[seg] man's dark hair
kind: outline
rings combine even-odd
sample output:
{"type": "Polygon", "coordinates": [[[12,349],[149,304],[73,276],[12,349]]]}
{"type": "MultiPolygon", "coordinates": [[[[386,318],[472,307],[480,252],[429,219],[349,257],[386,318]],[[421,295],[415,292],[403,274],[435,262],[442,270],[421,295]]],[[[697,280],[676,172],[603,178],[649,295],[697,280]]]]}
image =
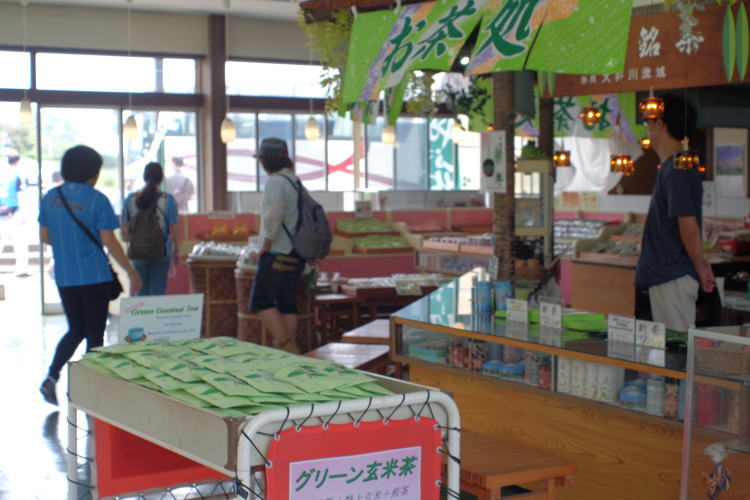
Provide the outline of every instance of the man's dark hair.
{"type": "Polygon", "coordinates": [[[665,94],[660,96],[664,101],[664,114],[662,119],[667,129],[668,134],[674,139],[680,141],[684,138],[692,135],[695,129],[697,120],[697,114],[695,108],[681,96],[674,94],[665,94]]]}
{"type": "Polygon", "coordinates": [[[70,182],[84,183],[92,179],[97,177],[101,169],[103,162],[101,155],[96,151],[88,146],[78,145],[67,150],[64,154],[61,163],[61,173],[64,180],[70,182]]]}
{"type": "Polygon", "coordinates": [[[262,158],[262,165],[268,174],[272,174],[277,172],[285,168],[290,168],[294,171],[294,165],[291,159],[287,156],[278,156],[274,157],[262,158]]]}
{"type": "Polygon", "coordinates": [[[175,156],[171,160],[173,164],[178,167],[183,167],[184,163],[183,157],[175,156]]]}
{"type": "Polygon", "coordinates": [[[9,157],[8,155],[7,161],[9,165],[14,165],[20,161],[20,156],[18,155],[10,155],[9,157]]]}

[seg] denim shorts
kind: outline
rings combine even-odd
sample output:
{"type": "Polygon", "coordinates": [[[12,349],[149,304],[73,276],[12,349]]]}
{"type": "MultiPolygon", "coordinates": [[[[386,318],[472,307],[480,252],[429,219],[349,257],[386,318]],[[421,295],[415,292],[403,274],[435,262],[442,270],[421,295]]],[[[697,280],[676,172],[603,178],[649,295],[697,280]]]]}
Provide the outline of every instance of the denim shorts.
{"type": "Polygon", "coordinates": [[[304,268],[305,262],[295,255],[265,253],[260,256],[249,302],[249,310],[254,313],[272,308],[278,309],[281,314],[297,314],[296,301],[297,289],[300,277],[304,268]]]}

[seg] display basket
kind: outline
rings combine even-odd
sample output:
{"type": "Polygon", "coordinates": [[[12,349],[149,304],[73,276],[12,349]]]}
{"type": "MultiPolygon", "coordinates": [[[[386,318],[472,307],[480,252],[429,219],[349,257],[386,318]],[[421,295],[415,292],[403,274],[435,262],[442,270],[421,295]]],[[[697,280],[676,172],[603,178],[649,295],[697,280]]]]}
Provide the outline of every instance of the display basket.
{"type": "Polygon", "coordinates": [[[750,351],[746,351],[719,346],[696,346],[696,359],[703,370],[709,370],[718,374],[735,375],[745,375],[750,373],[750,351]]]}

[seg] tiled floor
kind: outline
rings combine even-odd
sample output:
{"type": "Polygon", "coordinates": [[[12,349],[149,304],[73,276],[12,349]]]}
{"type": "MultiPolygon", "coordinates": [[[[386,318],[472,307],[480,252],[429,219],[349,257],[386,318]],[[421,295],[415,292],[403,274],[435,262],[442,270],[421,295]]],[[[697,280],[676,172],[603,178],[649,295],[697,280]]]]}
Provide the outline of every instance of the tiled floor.
{"type": "MultiPolygon", "coordinates": [[[[0,284],[5,285],[5,300],[0,301],[0,316],[5,324],[0,335],[0,376],[3,400],[0,413],[0,500],[62,500],[67,498],[68,483],[66,477],[67,413],[65,391],[67,380],[64,372],[58,386],[59,408],[46,404],[38,390],[59,339],[65,332],[67,324],[63,315],[41,317],[38,275],[24,278],[16,278],[13,274],[3,273],[0,277],[0,284]]],[[[84,348],[83,343],[74,359],[80,357],[84,348]]]]}

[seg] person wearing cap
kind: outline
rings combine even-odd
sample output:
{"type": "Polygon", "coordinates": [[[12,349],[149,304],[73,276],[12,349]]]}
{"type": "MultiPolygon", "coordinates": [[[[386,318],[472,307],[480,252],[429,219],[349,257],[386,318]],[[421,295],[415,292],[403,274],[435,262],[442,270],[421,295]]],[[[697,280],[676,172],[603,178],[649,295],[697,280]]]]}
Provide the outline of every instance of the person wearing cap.
{"type": "Polygon", "coordinates": [[[296,187],[297,179],[286,141],[278,138],[265,138],[261,143],[257,158],[269,177],[265,186],[261,203],[261,221],[258,241],[259,247],[251,256],[251,260],[258,263],[249,302],[249,311],[259,315],[265,328],[270,332],[275,346],[296,354],[300,352],[296,339],[297,325],[297,310],[296,303],[297,287],[306,262],[295,254],[289,233],[291,228],[295,228],[298,220],[297,204],[298,196],[296,187]]]}

